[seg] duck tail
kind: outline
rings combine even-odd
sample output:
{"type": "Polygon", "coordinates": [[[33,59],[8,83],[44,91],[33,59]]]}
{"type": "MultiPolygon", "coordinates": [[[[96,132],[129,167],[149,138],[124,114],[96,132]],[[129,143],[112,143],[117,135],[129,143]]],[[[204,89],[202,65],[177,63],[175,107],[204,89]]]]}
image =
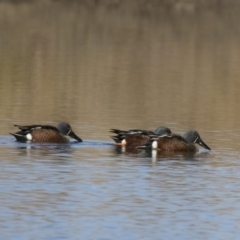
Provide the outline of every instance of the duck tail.
{"type": "Polygon", "coordinates": [[[23,135],[16,133],[9,133],[12,135],[17,139],[15,140],[22,142],[26,142],[27,140],[25,135],[23,135]]]}

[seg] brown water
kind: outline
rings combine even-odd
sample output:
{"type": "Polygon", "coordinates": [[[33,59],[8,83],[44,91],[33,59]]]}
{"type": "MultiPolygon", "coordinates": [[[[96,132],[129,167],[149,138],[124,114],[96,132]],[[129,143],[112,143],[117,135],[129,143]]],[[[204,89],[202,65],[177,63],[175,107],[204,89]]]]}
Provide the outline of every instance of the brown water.
{"type": "Polygon", "coordinates": [[[166,5],[157,4],[135,5],[124,1],[106,2],[99,4],[93,1],[69,2],[64,1],[14,2],[1,1],[0,6],[0,144],[1,151],[0,166],[2,172],[0,178],[0,229],[4,239],[200,239],[238,239],[240,215],[239,195],[239,147],[240,129],[238,125],[240,114],[238,105],[240,101],[240,29],[239,25],[240,7],[234,4],[202,6],[189,2],[166,5]],[[162,125],[170,127],[172,131],[180,134],[190,129],[197,129],[204,141],[213,149],[210,153],[202,150],[195,156],[154,156],[142,152],[129,154],[119,151],[111,143],[109,128],[127,129],[140,128],[152,130],[162,125]],[[15,131],[13,124],[56,124],[60,121],[68,121],[85,143],[62,146],[49,146],[19,144],[7,133],[15,131]]]}

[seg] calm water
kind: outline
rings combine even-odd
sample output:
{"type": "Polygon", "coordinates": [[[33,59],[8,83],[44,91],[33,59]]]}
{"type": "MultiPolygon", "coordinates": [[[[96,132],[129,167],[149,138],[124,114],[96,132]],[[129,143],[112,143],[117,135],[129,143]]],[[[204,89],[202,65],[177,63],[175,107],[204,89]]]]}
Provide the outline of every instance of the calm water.
{"type": "Polygon", "coordinates": [[[239,190],[240,150],[239,104],[240,100],[240,30],[239,26],[240,8],[231,1],[231,5],[211,5],[201,6],[188,2],[167,6],[154,1],[148,4],[135,4],[128,1],[103,1],[101,5],[94,1],[47,1],[26,1],[20,2],[0,1],[0,170],[0,239],[99,239],[238,239],[240,234],[240,194],[239,190]],[[212,148],[211,153],[202,149],[195,156],[169,155],[158,155],[141,151],[133,153],[115,147],[110,138],[109,128],[131,129],[136,128],[153,130],[162,125],[170,127],[172,131],[181,134],[190,129],[197,129],[204,141],[212,148]],[[60,121],[69,121],[75,132],[85,141],[81,144],[55,145],[19,144],[7,133],[15,131],[14,124],[56,124],[60,121]]]}

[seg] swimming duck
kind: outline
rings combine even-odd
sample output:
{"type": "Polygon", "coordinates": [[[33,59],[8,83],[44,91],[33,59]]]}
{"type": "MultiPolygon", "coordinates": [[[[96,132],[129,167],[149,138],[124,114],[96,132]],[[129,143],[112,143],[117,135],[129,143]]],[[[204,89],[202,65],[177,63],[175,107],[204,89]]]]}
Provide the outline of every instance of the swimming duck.
{"type": "Polygon", "coordinates": [[[164,134],[160,136],[155,135],[151,135],[150,137],[150,141],[146,144],[140,147],[141,148],[146,148],[150,146],[153,149],[162,151],[166,151],[191,152],[195,152],[199,150],[195,144],[197,144],[201,146],[206,149],[211,150],[211,149],[201,138],[198,132],[194,130],[189,130],[191,131],[188,131],[182,136],[175,134],[164,134]]]}
{"type": "Polygon", "coordinates": [[[16,138],[17,141],[22,142],[38,142],[59,143],[68,143],[69,141],[69,137],[71,137],[78,141],[78,142],[82,142],[82,139],[77,136],[73,131],[69,123],[64,122],[60,122],[56,127],[48,125],[27,125],[29,126],[13,125],[21,130],[15,133],[9,133],[12,135],[16,138]]]}
{"type": "Polygon", "coordinates": [[[171,134],[171,130],[169,128],[162,126],[155,130],[155,132],[144,130],[137,129],[133,129],[125,131],[125,130],[112,129],[109,131],[117,135],[111,137],[115,142],[116,145],[121,145],[126,146],[131,148],[140,146],[145,144],[150,141],[150,136],[152,135],[159,136],[163,134],[171,134]]]}

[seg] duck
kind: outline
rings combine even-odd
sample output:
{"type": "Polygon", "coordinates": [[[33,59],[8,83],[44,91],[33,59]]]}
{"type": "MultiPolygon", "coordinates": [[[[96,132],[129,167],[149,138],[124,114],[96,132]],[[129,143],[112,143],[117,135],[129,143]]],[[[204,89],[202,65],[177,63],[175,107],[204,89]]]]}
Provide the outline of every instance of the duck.
{"type": "Polygon", "coordinates": [[[47,143],[69,143],[70,139],[68,138],[71,137],[74,139],[78,142],[82,142],[82,139],[75,134],[72,129],[72,128],[69,123],[64,122],[60,122],[56,127],[49,125],[29,125],[25,126],[19,125],[13,125],[19,129],[19,131],[15,133],[9,133],[12,135],[16,138],[16,141],[20,142],[47,143]]]}
{"type": "Polygon", "coordinates": [[[152,148],[153,150],[164,151],[186,152],[194,152],[198,151],[198,147],[195,145],[197,144],[204,148],[208,150],[212,149],[204,142],[200,136],[200,134],[195,130],[188,130],[183,136],[176,134],[169,133],[159,136],[155,134],[156,135],[150,135],[150,140],[145,145],[138,147],[141,148],[152,148]]]}
{"type": "Polygon", "coordinates": [[[162,126],[160,127],[158,127],[154,132],[146,130],[134,129],[126,130],[128,131],[116,129],[111,129],[110,132],[116,134],[115,136],[111,136],[111,138],[115,141],[115,145],[120,146],[125,146],[129,148],[133,148],[146,144],[150,141],[150,137],[151,135],[160,136],[164,134],[171,134],[171,130],[169,128],[162,126]]]}

